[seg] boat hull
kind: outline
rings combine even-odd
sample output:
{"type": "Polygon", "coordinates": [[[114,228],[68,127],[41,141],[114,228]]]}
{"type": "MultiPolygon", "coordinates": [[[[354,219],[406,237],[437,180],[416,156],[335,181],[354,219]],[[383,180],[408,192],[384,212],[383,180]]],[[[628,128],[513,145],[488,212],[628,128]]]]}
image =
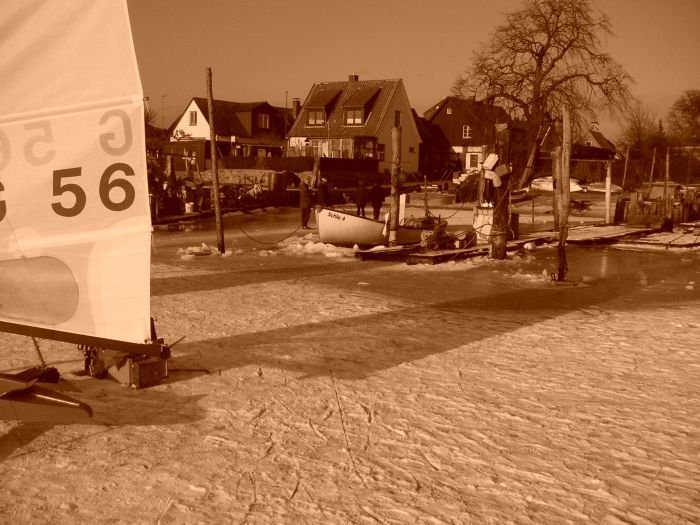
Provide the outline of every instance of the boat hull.
{"type": "MultiPolygon", "coordinates": [[[[530,186],[530,192],[536,192],[549,193],[554,191],[554,182],[552,177],[541,177],[533,180],[530,186]]],[[[570,179],[570,193],[583,191],[582,187],[576,179],[570,179]]]]}
{"type": "MultiPolygon", "coordinates": [[[[337,245],[346,245],[373,246],[388,244],[388,225],[384,222],[361,217],[339,210],[327,208],[321,208],[317,210],[316,217],[319,230],[319,237],[322,242],[337,245]]],[[[412,244],[420,242],[422,229],[415,228],[399,227],[397,234],[397,244],[412,244]]]]}

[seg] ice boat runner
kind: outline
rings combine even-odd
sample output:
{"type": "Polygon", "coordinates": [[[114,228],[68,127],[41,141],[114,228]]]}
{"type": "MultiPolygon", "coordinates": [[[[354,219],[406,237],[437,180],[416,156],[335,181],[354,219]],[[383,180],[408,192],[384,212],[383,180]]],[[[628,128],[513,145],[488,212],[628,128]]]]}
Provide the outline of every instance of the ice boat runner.
{"type": "MultiPolygon", "coordinates": [[[[143,96],[125,0],[6,0],[0,13],[0,137],[0,331],[81,345],[89,359],[93,350],[106,349],[167,359],[170,348],[155,336],[150,311],[150,244],[151,228],[146,171],[143,96]]],[[[20,374],[0,374],[0,419],[51,419],[57,415],[91,416],[90,407],[35,384],[47,378],[41,366],[20,374]]]]}

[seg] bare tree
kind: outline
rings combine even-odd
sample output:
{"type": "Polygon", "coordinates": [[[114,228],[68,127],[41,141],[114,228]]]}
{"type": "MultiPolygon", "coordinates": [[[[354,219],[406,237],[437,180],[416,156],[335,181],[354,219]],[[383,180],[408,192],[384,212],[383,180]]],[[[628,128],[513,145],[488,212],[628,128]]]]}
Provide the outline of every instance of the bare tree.
{"type": "Polygon", "coordinates": [[[667,119],[671,136],[679,142],[687,146],[695,146],[700,145],[700,90],[687,90],[674,103],[669,112],[667,119]]]}
{"type": "MultiPolygon", "coordinates": [[[[522,9],[505,14],[505,22],[497,27],[490,40],[474,53],[471,66],[458,78],[453,87],[453,93],[464,98],[489,99],[509,110],[512,116],[521,120],[526,132],[528,158],[533,158],[539,141],[553,119],[560,115],[562,106],[566,104],[571,109],[572,127],[579,127],[583,116],[592,116],[596,108],[621,109],[629,99],[630,76],[602,48],[605,38],[612,34],[609,20],[605,14],[593,11],[588,0],[525,0],[522,9]]],[[[529,162],[520,179],[520,186],[524,186],[532,175],[529,162]]]]}
{"type": "Polygon", "coordinates": [[[623,113],[623,127],[620,139],[621,144],[635,148],[647,148],[651,146],[658,131],[656,123],[657,116],[645,105],[639,101],[635,101],[629,105],[628,109],[623,113]]]}

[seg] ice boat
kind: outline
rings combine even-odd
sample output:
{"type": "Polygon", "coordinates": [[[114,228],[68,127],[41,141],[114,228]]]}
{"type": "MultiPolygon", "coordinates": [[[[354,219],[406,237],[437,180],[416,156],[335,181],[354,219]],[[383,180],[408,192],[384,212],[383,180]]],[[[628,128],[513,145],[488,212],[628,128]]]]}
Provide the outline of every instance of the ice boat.
{"type": "MultiPolygon", "coordinates": [[[[86,368],[97,350],[109,349],[131,355],[168,359],[170,348],[156,337],[150,313],[150,266],[151,232],[144,135],[144,100],[135,56],[126,0],[35,0],[5,0],[0,17],[3,35],[0,41],[0,134],[0,331],[53,340],[81,345],[86,357],[86,368]]],[[[54,419],[58,416],[91,417],[90,406],[41,386],[51,374],[36,368],[25,373],[0,375],[0,417],[14,419],[54,419]]]]}

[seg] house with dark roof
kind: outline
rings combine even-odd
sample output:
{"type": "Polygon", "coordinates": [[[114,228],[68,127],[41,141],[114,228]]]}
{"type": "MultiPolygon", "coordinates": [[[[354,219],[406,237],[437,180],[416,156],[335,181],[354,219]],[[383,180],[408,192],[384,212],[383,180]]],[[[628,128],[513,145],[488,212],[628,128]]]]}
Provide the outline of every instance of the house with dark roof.
{"type": "Polygon", "coordinates": [[[504,109],[489,102],[478,102],[473,99],[464,99],[452,96],[447,96],[424,112],[423,117],[431,137],[430,145],[425,148],[425,166],[429,165],[436,169],[445,169],[452,168],[466,171],[479,168],[483,158],[483,146],[495,143],[496,124],[506,124],[511,121],[504,109]]]}
{"type": "Polygon", "coordinates": [[[590,127],[583,140],[583,146],[593,147],[605,150],[612,153],[616,153],[616,146],[599,131],[599,126],[598,122],[593,122],[590,127]]]}
{"type": "Polygon", "coordinates": [[[298,111],[298,115],[287,136],[289,156],[307,156],[345,158],[351,159],[366,158],[378,159],[378,172],[390,171],[394,154],[392,150],[392,128],[399,125],[401,129],[401,169],[406,172],[417,172],[419,167],[419,148],[421,139],[402,80],[359,80],[358,75],[350,75],[346,81],[324,82],[315,83],[298,111]]]}
{"type": "MultiPolygon", "coordinates": [[[[237,102],[213,100],[214,123],[217,146],[222,157],[281,156],[285,145],[285,132],[292,124],[291,110],[275,107],[266,102],[237,102]]],[[[209,141],[211,136],[207,98],[191,98],[186,108],[170,128],[172,140],[209,141]]]]}

